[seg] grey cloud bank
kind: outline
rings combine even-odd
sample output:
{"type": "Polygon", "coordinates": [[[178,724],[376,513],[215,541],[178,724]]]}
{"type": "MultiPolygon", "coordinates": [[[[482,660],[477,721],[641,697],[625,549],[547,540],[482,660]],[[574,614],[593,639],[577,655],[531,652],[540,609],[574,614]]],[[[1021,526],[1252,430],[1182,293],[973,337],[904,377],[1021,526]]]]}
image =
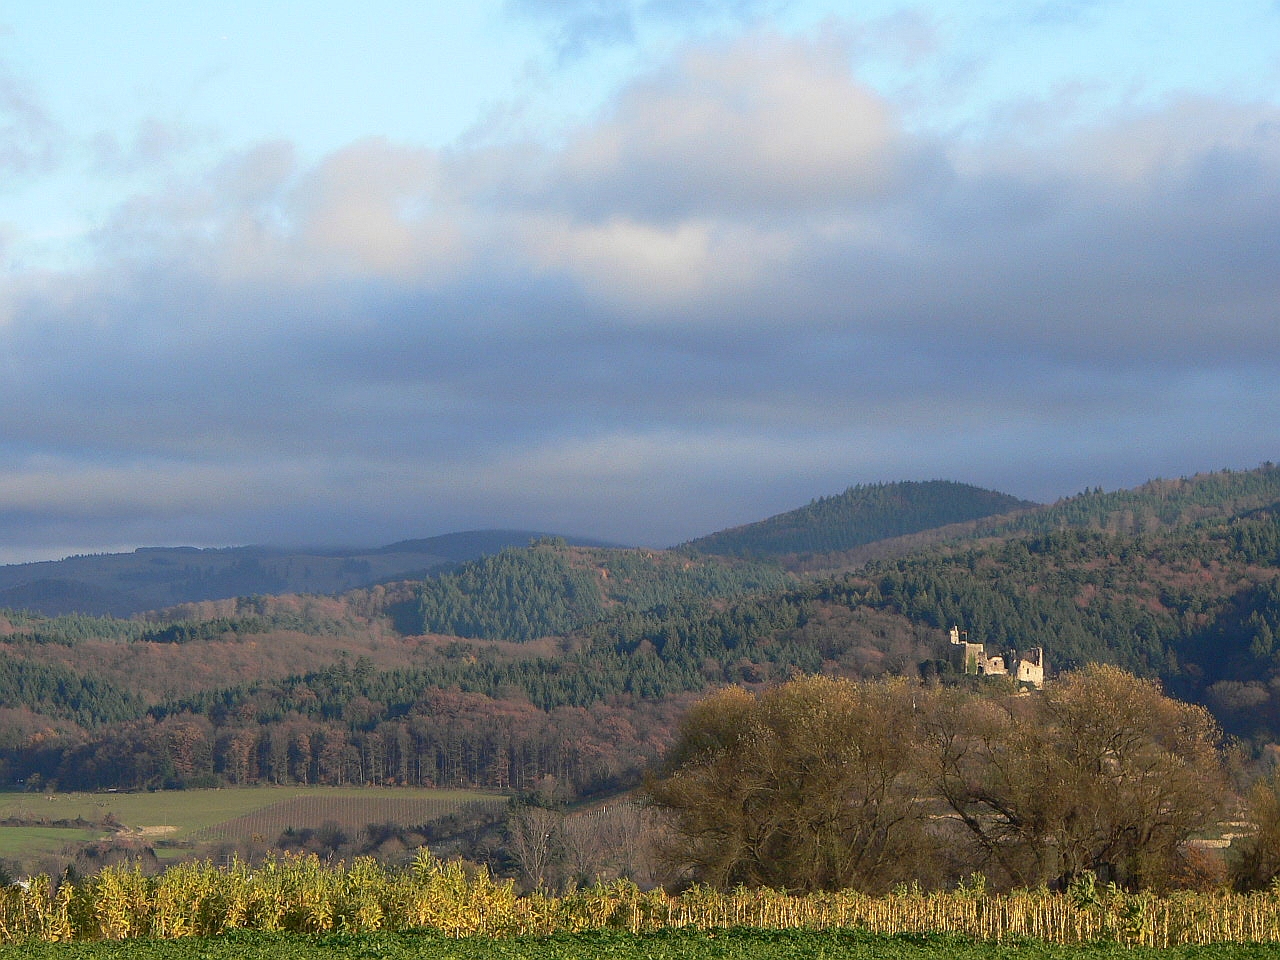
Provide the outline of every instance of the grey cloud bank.
{"type": "MultiPolygon", "coordinates": [[[[606,113],[555,149],[529,144],[437,151],[364,140],[306,167],[287,142],[260,145],[195,181],[134,198],[100,229],[91,263],[57,275],[8,269],[0,296],[0,559],[145,543],[374,543],[480,526],[539,528],[661,546],[783,510],[857,482],[947,477],[1046,501],[1084,488],[1274,460],[1280,395],[1280,112],[1269,106],[1187,98],[1090,127],[978,140],[908,132],[893,107],[854,79],[841,41],[753,36],[689,48],[621,92],[606,113]]],[[[29,156],[32,123],[0,132],[0,158],[29,156]]]]}

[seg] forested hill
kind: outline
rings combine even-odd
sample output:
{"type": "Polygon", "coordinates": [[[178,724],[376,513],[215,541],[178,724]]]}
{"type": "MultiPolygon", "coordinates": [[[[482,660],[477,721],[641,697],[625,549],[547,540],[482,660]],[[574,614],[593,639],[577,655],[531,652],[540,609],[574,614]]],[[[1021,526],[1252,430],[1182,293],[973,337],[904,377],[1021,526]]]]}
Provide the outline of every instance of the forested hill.
{"type": "Polygon", "coordinates": [[[847,551],[863,545],[956,523],[1032,508],[1039,505],[1001,493],[951,481],[938,480],[922,482],[904,482],[853,486],[840,495],[820,498],[801,508],[743,526],[722,531],[688,542],[683,548],[695,552],[720,555],[762,557],[847,551]]]}
{"type": "Polygon", "coordinates": [[[1280,467],[1268,462],[1255,469],[1243,471],[1226,470],[1173,479],[1155,479],[1135,488],[1105,492],[1099,488],[1032,510],[979,525],[981,534],[1046,533],[1071,527],[1102,530],[1115,533],[1151,533],[1214,518],[1230,518],[1280,503],[1280,467]]]}
{"type": "Polygon", "coordinates": [[[679,601],[703,602],[777,590],[793,583],[793,578],[774,565],[744,561],[730,562],[717,558],[691,558],[674,552],[571,547],[559,538],[545,538],[524,549],[510,549],[479,559],[429,579],[420,585],[415,619],[408,621],[418,632],[450,635],[475,639],[526,641],[544,636],[566,634],[602,620],[617,610],[643,611],[679,601]]]}

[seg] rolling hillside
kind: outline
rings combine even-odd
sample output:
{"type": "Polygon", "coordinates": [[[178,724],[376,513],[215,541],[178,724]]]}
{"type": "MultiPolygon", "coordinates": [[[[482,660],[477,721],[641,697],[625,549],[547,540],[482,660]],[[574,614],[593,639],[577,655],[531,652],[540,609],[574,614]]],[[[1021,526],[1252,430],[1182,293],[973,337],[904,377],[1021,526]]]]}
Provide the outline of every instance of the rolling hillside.
{"type": "Polygon", "coordinates": [[[1280,472],[1266,464],[1258,470],[1210,474],[1109,493],[1091,491],[1049,506],[959,525],[909,555],[885,557],[839,574],[799,578],[772,564],[695,552],[586,549],[553,538],[471,562],[421,582],[372,587],[333,598],[258,598],[188,606],[165,617],[129,620],[8,614],[0,623],[0,775],[13,780],[34,776],[84,788],[275,782],[407,783],[523,789],[551,781],[565,797],[616,789],[660,754],[684,705],[719,683],[774,684],[801,672],[863,677],[894,674],[961,683],[947,661],[947,630],[953,623],[1000,649],[1043,646],[1051,671],[1102,660],[1163,681],[1167,689],[1210,706],[1228,731],[1260,745],[1280,737],[1280,472]]]}

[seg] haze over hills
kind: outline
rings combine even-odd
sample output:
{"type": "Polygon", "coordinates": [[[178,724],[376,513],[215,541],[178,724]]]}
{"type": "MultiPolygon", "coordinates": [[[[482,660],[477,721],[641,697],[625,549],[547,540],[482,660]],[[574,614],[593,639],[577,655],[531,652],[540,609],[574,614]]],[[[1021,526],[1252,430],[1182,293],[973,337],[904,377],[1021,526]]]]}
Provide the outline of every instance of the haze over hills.
{"type": "Polygon", "coordinates": [[[132,620],[5,613],[0,623],[0,778],[39,777],[82,788],[265,782],[426,782],[526,789],[551,777],[566,797],[616,789],[660,754],[684,705],[719,684],[772,684],[802,672],[865,678],[893,675],[965,683],[948,660],[947,629],[955,623],[999,651],[1043,646],[1051,672],[1094,662],[1115,663],[1211,708],[1227,730],[1259,746],[1280,736],[1280,468],[1265,466],[1154,482],[1129,491],[1089,491],[1053,504],[950,525],[915,550],[821,576],[799,576],[771,560],[730,557],[683,548],[664,551],[583,547],[552,538],[460,563],[428,579],[381,584],[331,597],[268,596],[210,601],[132,620]]]}
{"type": "MultiPolygon", "coordinates": [[[[0,566],[0,607],[32,610],[51,615],[77,613],[123,617],[187,603],[244,596],[280,594],[334,594],[379,583],[422,578],[455,564],[523,545],[549,534],[522,530],[480,530],[403,541],[377,548],[302,550],[257,546],[202,549],[186,547],[149,547],[128,553],[75,556],[63,560],[0,566]]],[[[690,551],[716,555],[765,558],[845,550],[900,535],[1036,506],[1005,494],[947,480],[861,485],[760,522],[705,536],[684,545],[690,551]]],[[[568,537],[574,545],[607,547],[604,541],[568,537]]]]}
{"type": "MultiPolygon", "coordinates": [[[[1045,506],[963,483],[942,480],[858,485],[787,512],[689,541],[680,548],[690,553],[771,560],[798,572],[853,570],[871,561],[910,554],[944,542],[1084,526],[1115,531],[1148,532],[1205,516],[1265,505],[1271,492],[1271,464],[1254,471],[1224,472],[1191,479],[1154,480],[1132,490],[1090,491],[1045,506]]],[[[199,601],[291,593],[329,595],[381,583],[421,579],[461,563],[550,536],[543,532],[523,530],[477,530],[409,540],[374,548],[300,550],[262,546],[217,548],[147,547],[128,553],[73,556],[62,560],[0,566],[0,606],[54,615],[72,613],[123,617],[199,601]]],[[[610,547],[604,542],[575,536],[567,541],[578,546],[610,547]]]]}

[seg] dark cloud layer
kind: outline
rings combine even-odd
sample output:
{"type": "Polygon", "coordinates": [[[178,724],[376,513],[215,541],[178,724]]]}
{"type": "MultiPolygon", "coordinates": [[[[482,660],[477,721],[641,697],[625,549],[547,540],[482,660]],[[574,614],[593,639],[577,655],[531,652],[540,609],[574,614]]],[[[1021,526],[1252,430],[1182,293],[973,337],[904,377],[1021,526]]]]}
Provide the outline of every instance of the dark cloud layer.
{"type": "Polygon", "coordinates": [[[0,308],[0,533],[10,550],[155,542],[386,541],[471,526],[520,525],[662,545],[794,506],[855,482],[948,476],[1039,499],[1203,469],[1251,466],[1274,455],[1280,359],[1280,112],[1271,107],[1189,99],[1036,142],[953,142],[906,132],[893,107],[854,80],[840,43],[756,36],[689,50],[620,93],[607,112],[554,151],[533,144],[440,152],[368,140],[304,167],[287,143],[265,144],[165,193],[135,197],[101,230],[95,263],[75,274],[10,276],[0,308]]]}

